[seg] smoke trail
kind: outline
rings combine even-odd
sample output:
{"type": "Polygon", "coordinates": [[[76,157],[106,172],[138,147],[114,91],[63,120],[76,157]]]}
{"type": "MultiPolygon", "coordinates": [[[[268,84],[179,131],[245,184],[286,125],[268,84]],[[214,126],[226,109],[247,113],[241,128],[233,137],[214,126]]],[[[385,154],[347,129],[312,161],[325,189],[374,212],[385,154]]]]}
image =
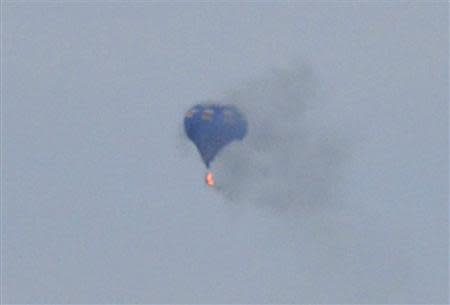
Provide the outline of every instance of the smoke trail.
{"type": "Polygon", "coordinates": [[[238,105],[246,114],[249,124],[249,133],[242,143],[236,142],[226,147],[216,161],[217,179],[220,183],[222,193],[230,200],[263,203],[278,209],[283,209],[293,206],[310,207],[327,202],[338,181],[338,170],[343,160],[343,144],[336,135],[332,127],[327,124],[327,111],[318,94],[318,83],[309,67],[301,67],[294,70],[281,70],[273,71],[266,77],[250,82],[228,95],[224,101],[238,105]]]}

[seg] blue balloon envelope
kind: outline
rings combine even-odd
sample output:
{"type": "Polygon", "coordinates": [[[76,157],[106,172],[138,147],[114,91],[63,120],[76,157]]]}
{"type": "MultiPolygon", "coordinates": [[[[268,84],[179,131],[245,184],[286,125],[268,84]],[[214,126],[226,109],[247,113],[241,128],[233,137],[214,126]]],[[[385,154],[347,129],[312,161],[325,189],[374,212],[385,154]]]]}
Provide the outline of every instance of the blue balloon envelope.
{"type": "Polygon", "coordinates": [[[184,120],[185,131],[188,137],[196,146],[207,168],[209,168],[210,164],[221,149],[234,140],[242,140],[245,136],[247,132],[247,122],[244,116],[237,107],[230,105],[204,104],[200,104],[191,108],[186,114],[184,120]]]}

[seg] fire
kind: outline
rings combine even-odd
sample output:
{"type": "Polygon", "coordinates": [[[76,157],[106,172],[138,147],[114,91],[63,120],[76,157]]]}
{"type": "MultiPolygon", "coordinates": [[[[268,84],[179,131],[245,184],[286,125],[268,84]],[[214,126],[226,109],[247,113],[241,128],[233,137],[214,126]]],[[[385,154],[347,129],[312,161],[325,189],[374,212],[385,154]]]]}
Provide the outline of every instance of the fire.
{"type": "Polygon", "coordinates": [[[207,172],[205,176],[205,183],[209,186],[211,187],[214,186],[215,182],[214,181],[214,177],[212,173],[213,172],[207,172]]]}

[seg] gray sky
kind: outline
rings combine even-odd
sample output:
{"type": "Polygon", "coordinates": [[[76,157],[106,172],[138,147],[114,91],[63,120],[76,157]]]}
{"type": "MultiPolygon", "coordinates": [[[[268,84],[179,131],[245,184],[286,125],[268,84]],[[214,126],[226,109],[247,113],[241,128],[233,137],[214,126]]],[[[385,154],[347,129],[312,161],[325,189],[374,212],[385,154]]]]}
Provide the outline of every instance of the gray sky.
{"type": "Polygon", "coordinates": [[[82,2],[48,3],[8,1],[2,7],[3,192],[2,197],[2,301],[8,303],[435,303],[448,302],[448,155],[448,5],[444,1],[427,4],[418,2],[320,3],[229,5],[82,2]],[[203,183],[204,167],[194,146],[183,137],[182,122],[184,112],[195,103],[210,98],[236,102],[249,116],[249,135],[242,143],[233,143],[220,154],[213,166],[222,189],[209,189],[203,183]]]}

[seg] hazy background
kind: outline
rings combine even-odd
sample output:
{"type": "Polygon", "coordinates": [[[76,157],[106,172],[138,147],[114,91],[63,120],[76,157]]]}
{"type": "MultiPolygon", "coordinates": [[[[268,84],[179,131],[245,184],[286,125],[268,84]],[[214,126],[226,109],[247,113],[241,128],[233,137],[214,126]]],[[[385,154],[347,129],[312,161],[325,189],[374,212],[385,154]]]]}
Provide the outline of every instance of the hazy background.
{"type": "Polygon", "coordinates": [[[84,2],[48,3],[8,1],[2,4],[2,69],[3,179],[2,210],[2,301],[8,303],[436,303],[448,302],[448,26],[448,5],[444,1],[427,4],[418,2],[312,3],[227,5],[84,2]],[[220,190],[209,189],[203,184],[204,167],[194,146],[183,137],[182,122],[184,112],[195,103],[209,98],[236,102],[246,113],[250,122],[248,138],[226,148],[213,165],[220,190]]]}

